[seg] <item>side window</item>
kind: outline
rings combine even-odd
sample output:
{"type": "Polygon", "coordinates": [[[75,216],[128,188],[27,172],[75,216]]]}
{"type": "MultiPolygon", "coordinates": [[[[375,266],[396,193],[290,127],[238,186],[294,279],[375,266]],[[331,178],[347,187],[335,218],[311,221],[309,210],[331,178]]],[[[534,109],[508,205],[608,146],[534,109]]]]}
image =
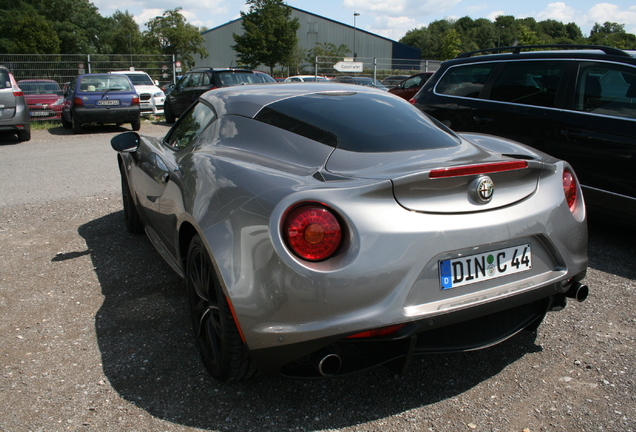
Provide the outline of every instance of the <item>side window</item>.
{"type": "Polygon", "coordinates": [[[201,86],[210,86],[211,84],[211,74],[209,73],[203,73],[202,79],[201,86]]]}
{"type": "Polygon", "coordinates": [[[575,109],[579,111],[636,119],[636,68],[605,63],[600,64],[586,63],[580,69],[579,76],[577,80],[575,98],[575,109]]]}
{"type": "Polygon", "coordinates": [[[182,116],[166,138],[164,143],[176,150],[184,149],[193,140],[198,137],[208,124],[215,120],[216,116],[214,112],[209,106],[202,102],[198,102],[192,107],[182,116]]]}
{"type": "Polygon", "coordinates": [[[422,77],[420,76],[416,76],[405,81],[403,85],[404,89],[408,89],[420,86],[420,81],[421,83],[422,77]]]}
{"type": "Polygon", "coordinates": [[[497,63],[488,63],[490,64],[471,65],[459,66],[449,69],[439,81],[436,86],[435,91],[438,93],[455,96],[459,96],[473,98],[478,98],[490,74],[495,67],[497,63]]]}
{"type": "Polygon", "coordinates": [[[491,90],[490,99],[500,101],[546,107],[554,107],[559,84],[567,66],[565,62],[554,62],[532,61],[530,62],[515,62],[507,63],[497,77],[491,90]]]}
{"type": "Polygon", "coordinates": [[[499,101],[546,107],[554,107],[558,88],[567,66],[566,62],[533,61],[531,62],[512,62],[506,63],[493,84],[490,99],[499,101]]]}

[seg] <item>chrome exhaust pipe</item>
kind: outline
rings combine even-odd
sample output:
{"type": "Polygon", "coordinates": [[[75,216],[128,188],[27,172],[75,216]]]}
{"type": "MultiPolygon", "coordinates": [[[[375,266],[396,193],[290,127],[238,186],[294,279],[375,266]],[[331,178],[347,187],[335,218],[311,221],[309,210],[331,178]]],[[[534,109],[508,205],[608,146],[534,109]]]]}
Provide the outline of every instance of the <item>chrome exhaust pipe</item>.
{"type": "Polygon", "coordinates": [[[589,288],[585,285],[575,281],[565,294],[566,297],[575,299],[579,302],[582,302],[586,300],[589,294],[589,288]]]}
{"type": "Polygon", "coordinates": [[[320,374],[324,377],[330,377],[336,375],[339,371],[342,365],[342,362],[340,356],[334,353],[329,353],[319,358],[317,365],[318,370],[320,374]]]}

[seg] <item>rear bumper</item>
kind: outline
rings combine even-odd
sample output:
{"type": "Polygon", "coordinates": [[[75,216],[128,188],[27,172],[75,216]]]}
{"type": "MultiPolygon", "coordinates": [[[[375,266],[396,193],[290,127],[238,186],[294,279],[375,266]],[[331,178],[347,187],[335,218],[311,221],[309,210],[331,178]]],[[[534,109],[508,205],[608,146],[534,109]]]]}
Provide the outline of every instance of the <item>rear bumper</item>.
{"type": "Polygon", "coordinates": [[[572,285],[585,277],[584,271],[572,279],[571,284],[554,283],[519,295],[483,305],[410,322],[391,336],[372,338],[347,339],[348,335],[342,335],[288,345],[276,348],[269,348],[250,351],[252,359],[263,374],[308,379],[347,375],[382,365],[387,365],[397,373],[401,373],[407,366],[414,355],[471,351],[492,346],[505,340],[525,329],[536,329],[548,311],[562,309],[566,303],[566,293],[572,285]],[[326,375],[319,366],[321,361],[333,355],[339,359],[340,366],[326,375]]]}
{"type": "Polygon", "coordinates": [[[101,124],[110,123],[128,123],[136,121],[140,118],[140,109],[138,106],[131,108],[126,107],[108,108],[75,108],[73,115],[74,115],[76,121],[82,124],[85,123],[97,123],[101,124]]]}

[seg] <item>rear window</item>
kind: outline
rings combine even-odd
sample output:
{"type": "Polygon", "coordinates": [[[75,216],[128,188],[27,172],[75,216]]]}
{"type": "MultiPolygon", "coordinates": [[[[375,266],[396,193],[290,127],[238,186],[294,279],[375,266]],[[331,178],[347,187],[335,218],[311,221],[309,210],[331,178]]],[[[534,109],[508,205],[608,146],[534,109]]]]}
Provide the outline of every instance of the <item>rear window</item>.
{"type": "Polygon", "coordinates": [[[83,76],[81,79],[79,86],[79,90],[83,92],[103,92],[108,91],[112,92],[117,91],[132,91],[133,89],[131,84],[127,77],[123,75],[118,75],[111,74],[107,75],[83,76]]]}
{"type": "Polygon", "coordinates": [[[392,95],[340,91],[342,92],[328,92],[291,97],[271,104],[264,108],[256,115],[255,119],[340,149],[356,152],[386,152],[407,151],[451,147],[459,144],[459,138],[448,131],[442,130],[425,115],[403,100],[392,95]]]}
{"type": "Polygon", "coordinates": [[[0,69],[0,89],[9,88],[11,88],[11,84],[8,72],[4,69],[0,69]]]}

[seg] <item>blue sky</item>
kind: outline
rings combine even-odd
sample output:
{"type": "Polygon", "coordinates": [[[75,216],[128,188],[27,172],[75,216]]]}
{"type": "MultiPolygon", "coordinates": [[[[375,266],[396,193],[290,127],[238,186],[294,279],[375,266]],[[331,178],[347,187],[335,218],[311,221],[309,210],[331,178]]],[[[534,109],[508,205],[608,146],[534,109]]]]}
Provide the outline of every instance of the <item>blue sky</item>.
{"type": "MultiPolygon", "coordinates": [[[[624,24],[626,31],[636,34],[636,5],[634,0],[609,1],[605,3],[588,0],[544,1],[538,0],[525,2],[492,0],[287,0],[288,5],[350,25],[354,25],[354,12],[360,13],[355,20],[356,27],[397,41],[409,30],[426,26],[433,21],[447,18],[452,19],[468,16],[474,19],[483,18],[493,20],[499,15],[512,15],[518,18],[532,17],[539,21],[547,19],[554,19],[566,23],[575,22],[587,37],[595,22],[602,23],[609,21],[624,24]]],[[[92,0],[93,4],[98,7],[102,16],[111,16],[116,10],[127,11],[133,15],[143,31],[145,23],[156,16],[162,15],[164,11],[182,6],[182,13],[191,24],[213,28],[239,17],[241,10],[248,11],[244,0],[92,0]]]]}

